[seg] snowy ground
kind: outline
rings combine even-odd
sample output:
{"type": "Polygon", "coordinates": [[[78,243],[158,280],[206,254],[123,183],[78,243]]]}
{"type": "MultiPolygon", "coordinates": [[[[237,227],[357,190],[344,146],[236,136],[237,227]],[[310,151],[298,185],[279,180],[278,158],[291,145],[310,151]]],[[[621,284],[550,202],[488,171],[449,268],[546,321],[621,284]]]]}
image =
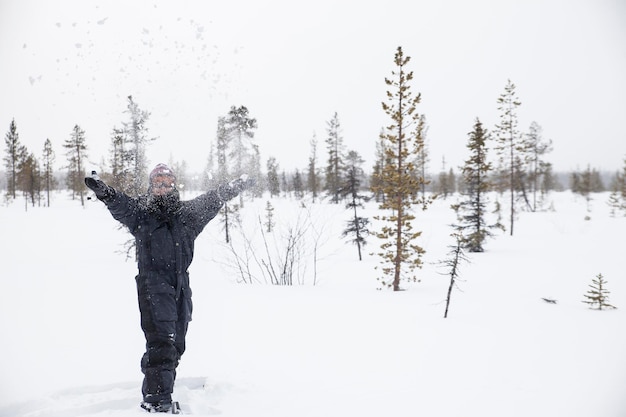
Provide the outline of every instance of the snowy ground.
{"type": "MultiPolygon", "coordinates": [[[[436,202],[430,210],[418,213],[415,229],[425,231],[419,242],[426,250],[420,283],[406,284],[407,292],[377,291],[378,257],[368,253],[378,250],[379,242],[372,236],[363,261],[358,262],[356,247],[342,242],[339,235],[349,214],[342,206],[316,204],[312,215],[318,246],[316,286],[309,266],[303,284],[289,287],[238,283],[217,220],[211,223],[197,241],[196,258],[190,270],[194,299],[194,318],[188,334],[188,349],[181,362],[175,394],[187,413],[197,416],[250,417],[417,416],[624,417],[626,413],[626,279],[623,238],[626,234],[626,217],[609,218],[606,194],[595,195],[588,214],[584,199],[565,192],[551,195],[555,211],[519,214],[514,238],[502,233],[486,243],[486,253],[470,255],[471,263],[462,265],[460,288],[454,291],[448,320],[443,318],[448,278],[438,262],[445,259],[451,241],[452,199],[436,202]],[[594,311],[581,302],[590,282],[600,272],[607,279],[614,311],[594,311]],[[546,304],[541,297],[557,299],[558,304],[546,304]]],[[[0,207],[3,262],[0,321],[4,341],[0,346],[0,417],[143,416],[139,408],[141,375],[138,365],[143,349],[134,284],[135,265],[118,252],[128,235],[118,228],[100,203],[90,201],[84,209],[60,194],[55,197],[52,208],[24,208],[23,201],[0,207]]],[[[287,200],[272,200],[277,226],[292,224],[298,205],[287,200]]],[[[247,202],[242,214],[247,218],[264,217],[266,200],[247,202]]],[[[376,206],[371,205],[365,215],[372,216],[376,206]]]]}

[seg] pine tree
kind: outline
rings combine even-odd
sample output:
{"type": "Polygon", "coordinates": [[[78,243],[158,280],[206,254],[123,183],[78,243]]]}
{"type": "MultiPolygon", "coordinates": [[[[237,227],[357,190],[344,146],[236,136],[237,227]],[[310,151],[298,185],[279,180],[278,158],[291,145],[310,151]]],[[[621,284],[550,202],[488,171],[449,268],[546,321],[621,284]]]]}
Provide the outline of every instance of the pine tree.
{"type": "Polygon", "coordinates": [[[18,187],[23,193],[25,202],[26,209],[29,198],[31,203],[34,208],[36,201],[40,202],[41,182],[41,177],[39,163],[33,153],[27,154],[24,159],[19,162],[19,169],[17,177],[17,183],[18,187]]]}
{"type": "Polygon", "coordinates": [[[326,141],[328,154],[328,159],[326,169],[326,174],[325,189],[331,197],[331,201],[336,204],[339,200],[342,178],[342,174],[344,167],[343,154],[344,150],[343,141],[338,114],[335,112],[331,120],[327,122],[327,137],[326,141]]]}
{"type": "Polygon", "coordinates": [[[453,206],[461,223],[456,226],[459,236],[463,236],[463,247],[471,252],[483,252],[483,244],[486,238],[493,234],[488,230],[499,225],[487,225],[485,220],[486,208],[488,200],[487,196],[490,186],[488,178],[492,167],[487,158],[487,142],[489,138],[489,134],[477,117],[473,129],[468,135],[469,139],[467,146],[470,152],[470,157],[465,162],[462,171],[465,187],[463,194],[465,199],[453,206]]]}
{"type": "Polygon", "coordinates": [[[129,194],[135,197],[144,193],[147,187],[147,177],[148,163],[146,153],[148,144],[156,139],[148,137],[147,121],[149,120],[150,113],[140,109],[138,105],[133,100],[132,96],[128,96],[128,105],[125,113],[129,114],[129,121],[123,123],[125,136],[124,141],[128,144],[123,148],[128,150],[132,154],[131,171],[131,180],[128,189],[129,194]]]}
{"type": "Polygon", "coordinates": [[[15,121],[15,119],[13,119],[5,136],[6,152],[4,159],[5,165],[7,172],[7,198],[16,199],[17,181],[17,177],[19,169],[19,163],[27,157],[28,153],[26,147],[20,143],[19,135],[15,121]]]}
{"type": "Polygon", "coordinates": [[[552,151],[552,141],[543,139],[541,126],[535,122],[532,122],[527,135],[527,143],[529,150],[530,157],[529,172],[528,176],[530,189],[533,197],[531,207],[531,211],[537,211],[538,205],[537,196],[537,192],[541,190],[541,200],[543,200],[543,195],[545,191],[541,186],[542,180],[550,171],[551,165],[542,158],[547,154],[552,151]]]}
{"type": "Polygon", "coordinates": [[[374,194],[374,198],[377,203],[384,202],[384,194],[383,173],[385,165],[386,157],[384,148],[385,144],[385,130],[382,128],[376,143],[375,162],[373,167],[373,171],[370,182],[370,186],[374,194]]]}
{"type": "Polygon", "coordinates": [[[509,230],[512,237],[514,230],[514,222],[516,210],[515,198],[516,190],[521,184],[520,178],[522,174],[523,170],[522,162],[524,161],[526,149],[523,143],[523,138],[521,134],[518,130],[518,124],[516,110],[521,104],[515,92],[515,86],[509,79],[504,92],[498,99],[498,110],[501,112],[500,117],[500,122],[496,127],[496,148],[499,158],[501,173],[501,179],[505,187],[509,190],[510,196],[510,223],[509,230]]]}
{"type": "Polygon", "coordinates": [[[47,206],[50,207],[50,191],[56,187],[56,180],[54,177],[53,164],[55,160],[55,153],[52,147],[50,139],[46,139],[43,150],[42,161],[43,166],[42,177],[44,188],[46,192],[47,206]]]}
{"type": "MultiPolygon", "coordinates": [[[[231,105],[231,109],[226,117],[224,126],[229,137],[229,143],[228,162],[232,164],[232,173],[234,177],[239,177],[244,174],[251,175],[247,171],[251,165],[250,160],[255,156],[255,149],[252,141],[254,137],[255,131],[258,127],[256,119],[250,117],[249,110],[244,106],[236,107],[231,105]]],[[[244,206],[243,196],[244,192],[239,194],[240,207],[244,206]]]]}
{"type": "Polygon", "coordinates": [[[71,133],[70,138],[65,141],[63,146],[66,150],[66,155],[68,162],[68,174],[66,180],[67,187],[72,191],[72,198],[74,199],[76,194],[80,196],[81,205],[84,206],[84,194],[85,188],[84,183],[85,171],[84,166],[87,155],[87,148],[85,135],[85,131],[81,129],[79,125],[75,125],[71,133]]]}
{"type": "Polygon", "coordinates": [[[364,161],[356,151],[349,151],[346,158],[347,164],[346,177],[341,188],[341,194],[344,199],[347,198],[348,202],[345,207],[352,210],[352,214],[351,219],[347,221],[347,226],[342,233],[342,237],[353,236],[352,242],[357,245],[359,260],[360,262],[362,259],[361,247],[366,245],[366,238],[369,233],[368,227],[369,223],[369,219],[358,215],[358,209],[364,207],[362,202],[368,199],[360,193],[361,184],[364,176],[362,165],[364,161]]]}
{"type": "Polygon", "coordinates": [[[265,207],[266,215],[266,221],[264,225],[266,226],[266,232],[271,233],[275,224],[273,220],[274,213],[273,215],[274,208],[271,204],[270,200],[269,199],[266,203],[266,209],[265,207]]]}
{"type": "Polygon", "coordinates": [[[451,249],[448,254],[449,258],[442,262],[443,265],[449,268],[448,274],[450,277],[450,282],[447,293],[446,302],[446,306],[444,314],[444,318],[447,318],[451,299],[452,290],[456,286],[456,282],[460,275],[459,270],[461,262],[468,262],[468,260],[463,249],[463,243],[465,240],[461,234],[456,233],[451,236],[455,238],[455,244],[448,247],[451,249]]]}
{"type": "Polygon", "coordinates": [[[111,141],[110,156],[109,160],[111,168],[111,172],[110,185],[116,189],[126,193],[131,194],[133,189],[133,176],[134,154],[131,149],[131,146],[128,142],[128,138],[123,129],[114,127],[111,133],[111,141]]]}
{"type": "Polygon", "coordinates": [[[592,280],[592,284],[589,285],[590,289],[585,295],[584,293],[585,300],[581,301],[584,303],[589,304],[590,308],[595,308],[599,310],[606,309],[614,309],[617,308],[608,303],[609,296],[610,292],[605,288],[607,282],[604,278],[602,274],[600,273],[592,280]]]}
{"type": "Polygon", "coordinates": [[[416,205],[427,206],[416,194],[424,180],[418,173],[413,161],[420,151],[423,144],[422,131],[420,131],[420,114],[416,111],[422,94],[412,95],[410,83],[413,79],[413,72],[405,69],[411,57],[405,57],[401,47],[398,47],[394,57],[394,62],[397,68],[392,74],[392,79],[385,78],[385,83],[391,90],[387,91],[387,102],[382,103],[383,110],[392,120],[384,135],[385,165],[381,175],[381,187],[375,187],[374,192],[379,191],[385,193],[385,200],[380,206],[380,210],[387,210],[389,214],[374,217],[387,223],[377,235],[383,242],[380,252],[383,276],[381,280],[383,284],[392,287],[394,291],[399,291],[401,279],[417,281],[414,271],[422,265],[421,257],[425,250],[414,242],[422,233],[413,231],[412,221],[416,218],[412,212],[416,205]]]}
{"type": "Polygon", "coordinates": [[[313,201],[317,198],[319,192],[320,186],[320,181],[318,173],[317,162],[317,141],[315,132],[310,142],[311,148],[311,153],[309,157],[309,160],[307,176],[307,189],[311,192],[313,201]]]}
{"type": "Polygon", "coordinates": [[[302,199],[304,195],[303,182],[302,177],[299,170],[297,169],[296,168],[294,175],[293,174],[292,187],[294,192],[294,196],[298,199],[302,199]]]}
{"type": "Polygon", "coordinates": [[[280,192],[280,188],[278,172],[279,167],[274,157],[270,157],[267,162],[267,184],[269,192],[271,197],[279,196],[280,192]]]}
{"type": "Polygon", "coordinates": [[[426,138],[428,129],[426,123],[426,117],[422,114],[419,119],[418,127],[418,131],[421,132],[421,138],[422,144],[419,148],[415,162],[417,172],[419,177],[423,179],[420,183],[420,191],[422,195],[422,201],[426,202],[426,185],[431,182],[426,180],[428,162],[429,164],[429,153],[426,138]]]}

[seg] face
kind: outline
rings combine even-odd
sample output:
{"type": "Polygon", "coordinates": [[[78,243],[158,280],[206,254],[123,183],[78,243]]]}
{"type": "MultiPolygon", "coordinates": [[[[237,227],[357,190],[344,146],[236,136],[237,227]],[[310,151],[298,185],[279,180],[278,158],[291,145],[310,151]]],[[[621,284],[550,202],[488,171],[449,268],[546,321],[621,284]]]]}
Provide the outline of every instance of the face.
{"type": "Polygon", "coordinates": [[[166,195],[171,192],[175,189],[175,182],[173,178],[169,176],[165,175],[156,175],[151,181],[151,186],[152,194],[158,196],[166,195]]]}

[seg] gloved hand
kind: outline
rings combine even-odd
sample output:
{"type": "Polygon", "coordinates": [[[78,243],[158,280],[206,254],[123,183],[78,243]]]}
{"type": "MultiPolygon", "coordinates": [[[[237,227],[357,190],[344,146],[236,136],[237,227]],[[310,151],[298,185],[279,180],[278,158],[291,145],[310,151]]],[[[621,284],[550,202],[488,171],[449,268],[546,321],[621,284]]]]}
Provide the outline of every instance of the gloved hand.
{"type": "Polygon", "coordinates": [[[243,174],[240,178],[233,180],[227,184],[222,184],[218,186],[217,191],[218,195],[222,201],[227,201],[235,197],[240,194],[244,190],[253,187],[257,182],[252,178],[248,178],[247,174],[243,174]]]}
{"type": "Polygon", "coordinates": [[[92,171],[91,176],[85,178],[85,183],[87,187],[91,189],[99,200],[104,201],[113,197],[115,193],[113,189],[105,184],[99,177],[96,172],[97,171],[92,171]]]}

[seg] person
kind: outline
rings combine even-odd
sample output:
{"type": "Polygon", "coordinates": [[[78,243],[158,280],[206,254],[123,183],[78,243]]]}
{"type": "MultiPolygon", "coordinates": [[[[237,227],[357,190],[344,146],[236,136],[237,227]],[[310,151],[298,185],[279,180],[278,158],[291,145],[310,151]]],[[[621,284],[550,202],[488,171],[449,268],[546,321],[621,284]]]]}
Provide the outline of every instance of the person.
{"type": "Polygon", "coordinates": [[[142,387],[143,400],[140,407],[150,412],[175,412],[176,403],[172,404],[172,395],[178,364],[185,349],[185,339],[192,313],[192,292],[189,285],[188,268],[191,264],[194,252],[194,241],[208,223],[217,215],[223,204],[255,183],[244,176],[216,188],[188,201],[181,201],[176,184],[176,175],[166,164],[158,164],[150,173],[147,194],[134,199],[106,184],[93,171],[91,176],[85,178],[85,183],[106,206],[114,218],[127,227],[136,240],[138,271],[136,278],[141,325],[146,341],[146,350],[141,360],[141,369],[144,375],[142,387]]]}

